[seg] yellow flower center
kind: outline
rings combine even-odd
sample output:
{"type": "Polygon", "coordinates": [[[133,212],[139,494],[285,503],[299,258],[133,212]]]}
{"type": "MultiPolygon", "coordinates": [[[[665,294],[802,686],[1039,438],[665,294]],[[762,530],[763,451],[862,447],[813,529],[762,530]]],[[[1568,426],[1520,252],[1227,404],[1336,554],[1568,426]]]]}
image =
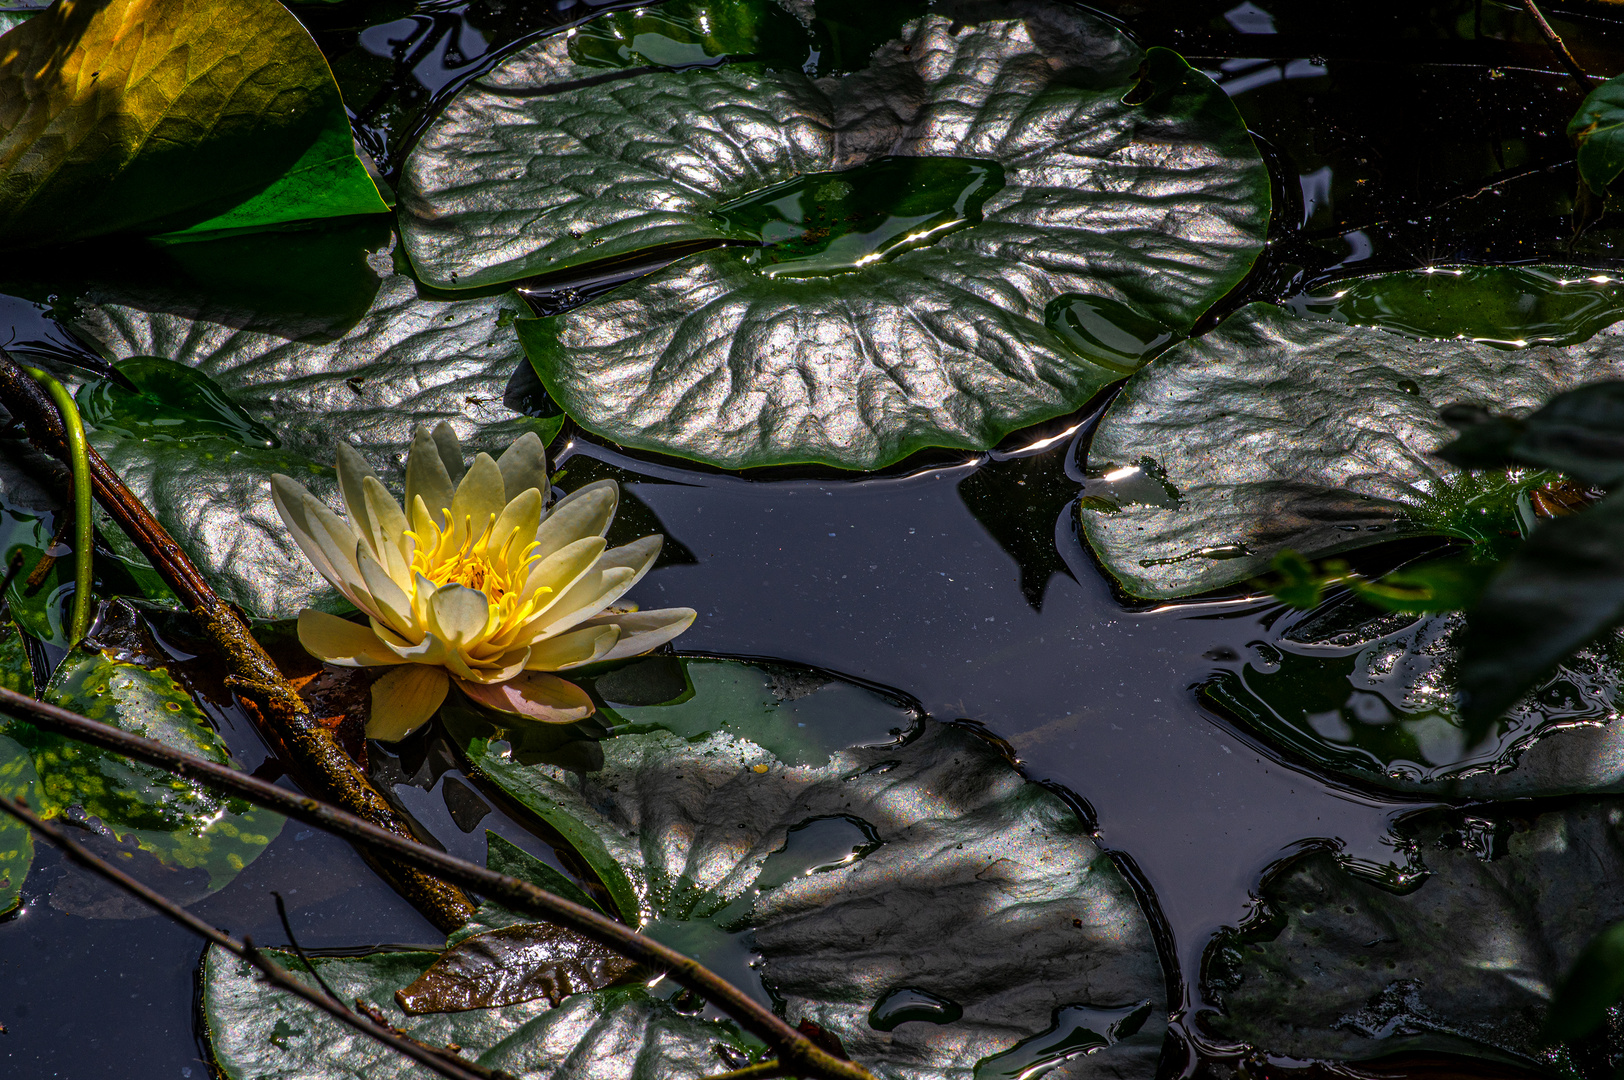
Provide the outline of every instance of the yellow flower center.
{"type": "MultiPolygon", "coordinates": [[[[436,585],[458,584],[482,592],[493,607],[511,608],[522,599],[532,566],[538,560],[534,550],[539,546],[532,540],[527,543],[515,533],[507,537],[502,550],[493,552],[490,547],[495,514],[476,535],[469,520],[465,529],[450,528],[449,511],[445,511],[448,527],[443,530],[432,529],[428,544],[418,533],[410,531],[405,534],[414,541],[411,568],[414,575],[420,575],[436,585]]],[[[535,591],[538,596],[552,591],[548,586],[542,586],[535,591]]]]}

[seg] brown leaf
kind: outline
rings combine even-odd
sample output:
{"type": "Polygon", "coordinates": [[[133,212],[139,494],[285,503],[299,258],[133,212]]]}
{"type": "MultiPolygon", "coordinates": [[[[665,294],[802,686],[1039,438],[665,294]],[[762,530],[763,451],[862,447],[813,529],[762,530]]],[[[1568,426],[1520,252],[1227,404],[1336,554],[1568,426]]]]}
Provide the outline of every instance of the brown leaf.
{"type": "Polygon", "coordinates": [[[554,1006],[571,994],[600,989],[625,980],[638,969],[634,963],[589,940],[549,923],[524,923],[469,937],[446,951],[417,980],[394,996],[403,1010],[409,1014],[452,1012],[504,1006],[546,997],[554,1006]]]}

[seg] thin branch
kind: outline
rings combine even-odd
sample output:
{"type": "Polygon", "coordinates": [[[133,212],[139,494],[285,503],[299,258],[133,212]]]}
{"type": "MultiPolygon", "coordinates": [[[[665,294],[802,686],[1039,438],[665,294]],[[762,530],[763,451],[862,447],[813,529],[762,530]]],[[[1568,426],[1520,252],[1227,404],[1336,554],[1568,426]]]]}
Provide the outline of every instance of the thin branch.
{"type": "MultiPolygon", "coordinates": [[[[237,696],[243,708],[306,789],[316,791],[347,810],[406,838],[412,835],[407,821],[387,802],[338,743],[334,733],[319,723],[253,636],[240,613],[221,598],[164,528],[94,449],[86,449],[94,497],[137,546],[193,615],[226,661],[228,686],[237,696]]],[[[64,461],[70,456],[69,440],[62,418],[42,388],[0,348],[0,405],[25,424],[31,441],[37,448],[64,461]]],[[[460,891],[430,875],[385,864],[376,867],[388,882],[441,930],[448,932],[466,923],[474,907],[460,891]]]]}
{"type": "Polygon", "coordinates": [[[771,1047],[789,1074],[826,1080],[875,1080],[866,1069],[828,1053],[749,995],[697,962],[619,922],[521,880],[479,866],[381,828],[350,813],[307,796],[301,796],[224,765],[217,764],[0,687],[0,713],[9,714],[41,728],[145,762],[313,826],[343,836],[359,847],[476,891],[516,911],[525,912],[573,930],[652,970],[667,972],[673,981],[703,997],[771,1047]]]}
{"type": "Polygon", "coordinates": [[[341,1002],[340,997],[325,980],[304,950],[293,931],[284,900],[279,891],[271,891],[279,918],[292,949],[310,974],[325,993],[336,1002],[341,1002]]]}
{"type": "Polygon", "coordinates": [[[349,1010],[335,997],[312,990],[266,956],[249,938],[238,942],[81,847],[63,829],[36,816],[20,797],[15,803],[0,798],[0,811],[19,819],[31,830],[52,842],[68,860],[105,879],[206,940],[255,966],[267,984],[300,998],[357,1031],[384,1044],[450,1080],[514,1080],[509,1074],[495,1071],[399,1033],[396,1029],[349,1010]]]}
{"type": "Polygon", "coordinates": [[[1522,0],[1522,6],[1537,25],[1552,51],[1565,69],[1578,85],[1582,93],[1587,95],[1602,81],[1588,75],[1537,6],[1535,0],[1522,0]]]}

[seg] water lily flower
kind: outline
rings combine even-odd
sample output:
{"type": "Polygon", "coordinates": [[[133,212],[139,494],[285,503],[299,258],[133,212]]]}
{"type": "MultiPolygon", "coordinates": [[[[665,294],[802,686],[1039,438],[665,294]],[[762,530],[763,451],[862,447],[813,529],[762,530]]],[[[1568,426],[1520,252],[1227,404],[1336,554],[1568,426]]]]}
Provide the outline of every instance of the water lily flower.
{"type": "Polygon", "coordinates": [[[616,602],[648,572],[664,541],[656,534],[610,550],[604,538],[618,505],[618,485],[611,480],[589,484],[546,508],[548,485],[544,447],[533,432],[520,437],[497,460],[481,452],[465,470],[463,452],[453,428],[443,423],[416,431],[406,467],[404,512],[357,451],[340,443],[336,470],[348,523],[288,476],[272,476],[273,497],[279,514],[307,558],[368,620],[367,626],[309,608],[298,616],[298,639],[311,654],[337,666],[393,668],[374,683],[367,736],[389,741],[401,740],[428,720],[442,704],[453,681],[473,702],[544,722],[572,722],[593,713],[592,701],[582,688],[552,673],[647,652],[683,633],[697,615],[687,607],[642,612],[616,602]]]}

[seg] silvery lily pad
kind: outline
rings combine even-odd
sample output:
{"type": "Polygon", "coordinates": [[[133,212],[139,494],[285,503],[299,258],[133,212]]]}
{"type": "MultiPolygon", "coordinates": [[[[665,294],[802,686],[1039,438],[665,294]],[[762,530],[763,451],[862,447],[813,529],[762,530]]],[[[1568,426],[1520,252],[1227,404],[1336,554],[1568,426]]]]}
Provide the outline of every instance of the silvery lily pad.
{"type": "Polygon", "coordinates": [[[1624,792],[1624,725],[1619,725],[1619,705],[1624,702],[1624,638],[1615,635],[1566,659],[1549,678],[1509,710],[1485,742],[1474,744],[1460,717],[1456,673],[1465,619],[1457,613],[1421,617],[1377,612],[1346,596],[1304,616],[1267,645],[1260,644],[1216,673],[1198,692],[1203,704],[1296,758],[1360,783],[1442,799],[1505,799],[1577,793],[1624,792]]]}
{"type": "Polygon", "coordinates": [[[1376,329],[1297,318],[1267,304],[1244,307],[1212,332],[1174,347],[1131,379],[1100,423],[1088,455],[1089,488],[1080,509],[1084,533],[1102,563],[1128,594],[1146,599],[1185,596],[1235,584],[1264,572],[1274,554],[1289,547],[1312,557],[1342,552],[1410,534],[1492,539],[1507,527],[1518,487],[1537,478],[1517,475],[1467,475],[1431,455],[1453,435],[1437,416],[1441,406],[1468,401],[1500,411],[1526,411],[1581,383],[1624,376],[1624,328],[1613,326],[1580,345],[1509,350],[1465,341],[1416,341],[1376,329]]]}
{"type": "Polygon", "coordinates": [[[351,442],[398,491],[413,429],[446,419],[471,449],[498,452],[524,431],[535,430],[549,440],[561,423],[521,416],[503,402],[504,390],[522,360],[511,325],[521,302],[510,296],[448,301],[420,296],[411,278],[393,272],[390,255],[383,250],[370,258],[379,283],[369,309],[342,335],[287,337],[264,330],[239,329],[242,319],[221,322],[112,303],[82,303],[77,327],[115,361],[154,356],[186,365],[205,377],[238,408],[280,442],[276,448],[190,433],[178,441],[128,437],[127,425],[96,432],[91,440],[229,600],[266,619],[290,617],[306,606],[330,605],[336,596],[295,547],[271,504],[269,474],[288,473],[338,505],[331,467],[339,440],[351,442]]]}
{"type": "Polygon", "coordinates": [[[1616,800],[1587,800],[1547,811],[1424,811],[1397,830],[1413,852],[1409,866],[1383,880],[1328,850],[1310,851],[1278,867],[1261,885],[1259,912],[1243,929],[1219,933],[1204,962],[1205,999],[1222,1007],[1199,1017],[1202,1028],[1280,1058],[1359,1062],[1395,1054],[1444,1052],[1517,1065],[1543,1073],[1578,1075],[1565,1047],[1547,1045],[1539,1034],[1553,989],[1594,934],[1624,917],[1624,902],[1615,885],[1624,869],[1620,831],[1624,809],[1616,800]]]}
{"type": "Polygon", "coordinates": [[[1040,1063],[1058,1065],[1061,1076],[1151,1075],[1166,1031],[1165,986],[1148,922],[1126,881],[1071,808],[1046,788],[1025,781],[997,746],[974,730],[917,717],[903,731],[896,703],[827,675],[774,671],[743,662],[703,661],[691,697],[675,705],[608,708],[613,733],[596,743],[596,760],[563,743],[550,755],[501,730],[451,723],[478,774],[539,815],[584,852],[626,917],[782,1008],[792,1024],[808,1018],[838,1037],[849,1054],[884,1078],[1015,1076],[1040,1063]],[[787,739],[796,714],[746,702],[776,680],[780,706],[835,691],[847,710],[872,717],[861,745],[812,751],[813,742],[787,739]],[[719,731],[692,726],[705,712],[727,719],[719,731]],[[787,756],[767,751],[752,735],[780,744],[787,756]]]}
{"type": "Polygon", "coordinates": [[[615,441],[734,467],[799,461],[873,469],[927,446],[985,447],[1013,429],[1073,410],[1179,332],[1242,279],[1260,250],[1270,208],[1266,171],[1235,109],[1212,83],[1165,49],[1142,57],[1116,30],[1074,7],[1034,2],[945,5],[906,23],[853,74],[815,78],[796,68],[742,62],[678,70],[610,69],[582,61],[571,37],[555,37],[513,57],[454,101],[408,158],[401,191],[403,242],[424,281],[456,289],[712,247],[565,314],[521,325],[527,351],[550,394],[582,425],[615,441]]]}

